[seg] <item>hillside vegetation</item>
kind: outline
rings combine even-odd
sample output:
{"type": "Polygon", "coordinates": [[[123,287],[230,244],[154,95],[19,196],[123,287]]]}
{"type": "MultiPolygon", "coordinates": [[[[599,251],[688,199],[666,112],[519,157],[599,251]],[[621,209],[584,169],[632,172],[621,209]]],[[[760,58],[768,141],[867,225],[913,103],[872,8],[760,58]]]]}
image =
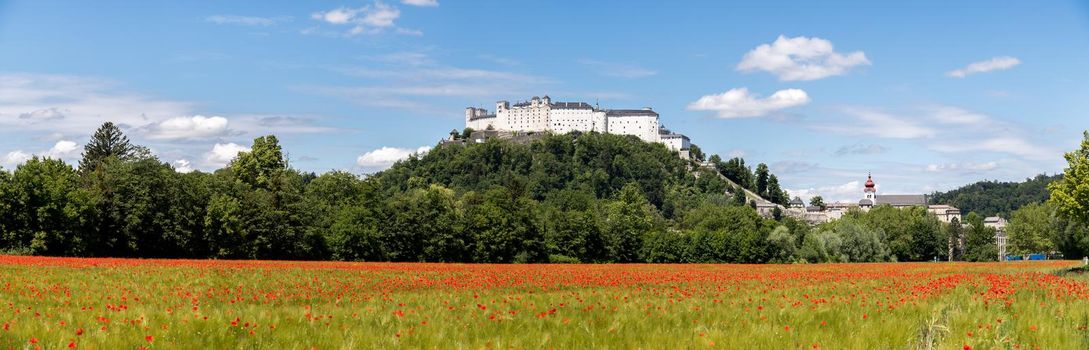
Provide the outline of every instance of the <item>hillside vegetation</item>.
{"type": "MultiPolygon", "coordinates": [[[[754,198],[738,187],[780,203],[788,197],[763,163],[753,171],[740,157],[724,161],[712,154],[706,165],[682,159],[661,144],[644,142],[635,137],[593,133],[548,135],[526,144],[494,139],[484,143],[442,144],[425,155],[410,157],[370,177],[335,170],[321,175],[291,169],[275,136],[256,137],[250,151],[241,153],[227,166],[212,173],[196,172],[181,174],[140,146],[130,144],[118,127],[106,123],[88,143],[78,168],[54,159],[33,158],[10,172],[0,171],[0,246],[8,253],[37,255],[439,262],[827,262],[930,260],[947,258],[947,237],[982,231],[950,230],[925,211],[853,213],[849,219],[813,228],[774,211],[769,219],[756,213],[754,198]]],[[[986,259],[987,246],[953,251],[955,259],[986,259]]]]}
{"type": "Polygon", "coordinates": [[[948,204],[958,208],[964,213],[975,212],[985,217],[998,215],[1009,219],[1012,212],[1028,204],[1046,202],[1050,196],[1048,185],[1063,178],[1061,174],[1051,175],[1041,174],[1021,182],[1001,182],[988,180],[978,182],[945,192],[937,192],[932,195],[932,203],[948,204]]]}

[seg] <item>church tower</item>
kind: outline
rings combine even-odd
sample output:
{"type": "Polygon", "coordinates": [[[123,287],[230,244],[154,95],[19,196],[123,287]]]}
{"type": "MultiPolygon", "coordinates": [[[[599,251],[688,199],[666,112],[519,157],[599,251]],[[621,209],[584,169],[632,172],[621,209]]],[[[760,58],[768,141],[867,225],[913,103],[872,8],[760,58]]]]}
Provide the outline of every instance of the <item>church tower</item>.
{"type": "Polygon", "coordinates": [[[864,193],[864,199],[867,199],[875,203],[876,201],[876,190],[874,181],[872,179],[872,174],[868,174],[868,178],[865,184],[864,193]]]}

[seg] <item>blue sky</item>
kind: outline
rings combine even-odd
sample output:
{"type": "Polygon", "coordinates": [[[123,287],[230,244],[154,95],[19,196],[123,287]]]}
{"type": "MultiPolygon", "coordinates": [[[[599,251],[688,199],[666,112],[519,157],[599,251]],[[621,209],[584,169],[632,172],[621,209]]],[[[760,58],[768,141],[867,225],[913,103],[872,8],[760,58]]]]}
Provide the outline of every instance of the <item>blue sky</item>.
{"type": "Polygon", "coordinates": [[[858,198],[867,172],[872,172],[882,193],[916,193],[947,189],[983,179],[1013,180],[1063,169],[1062,152],[1075,148],[1089,120],[1089,6],[1085,2],[924,1],[901,5],[860,2],[648,2],[389,0],[385,1],[119,2],[0,1],[0,165],[9,170],[31,154],[47,155],[75,162],[92,129],[107,119],[122,124],[132,138],[181,170],[213,170],[261,134],[279,135],[295,168],[320,172],[337,169],[366,174],[386,167],[395,159],[430,146],[450,130],[463,128],[463,108],[548,94],[556,100],[599,102],[607,108],[654,107],[667,127],[688,135],[708,153],[743,155],[750,164],[767,163],[793,194],[849,200],[858,198]]]}

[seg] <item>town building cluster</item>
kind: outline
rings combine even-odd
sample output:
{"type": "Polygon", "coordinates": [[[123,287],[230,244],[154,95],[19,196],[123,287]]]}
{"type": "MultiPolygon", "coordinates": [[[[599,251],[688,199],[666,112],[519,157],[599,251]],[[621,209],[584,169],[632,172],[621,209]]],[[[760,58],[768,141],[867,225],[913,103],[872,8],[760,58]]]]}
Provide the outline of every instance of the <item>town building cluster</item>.
{"type": "MultiPolygon", "coordinates": [[[[951,223],[956,222],[964,225],[960,210],[953,206],[942,204],[930,204],[930,197],[924,194],[878,194],[876,183],[873,180],[872,175],[868,175],[867,180],[862,190],[864,196],[857,202],[833,202],[821,207],[811,205],[807,206],[800,197],[796,197],[789,202],[787,208],[788,214],[805,220],[810,223],[814,224],[833,221],[838,219],[851,210],[869,211],[876,206],[887,205],[897,208],[924,207],[941,221],[945,223],[951,223]]],[[[998,250],[1000,260],[1006,256],[1006,220],[996,216],[984,218],[984,226],[994,228],[996,232],[995,240],[998,250]]]]}
{"type": "Polygon", "coordinates": [[[542,98],[535,96],[528,101],[511,104],[507,101],[497,101],[494,113],[483,108],[469,107],[465,109],[465,127],[480,131],[486,130],[499,132],[530,133],[550,132],[560,134],[572,132],[595,132],[635,136],[647,142],[661,143],[684,158],[689,159],[690,139],[682,134],[672,132],[660,123],[659,114],[649,107],[638,109],[602,109],[585,102],[555,102],[547,95],[542,98]]]}

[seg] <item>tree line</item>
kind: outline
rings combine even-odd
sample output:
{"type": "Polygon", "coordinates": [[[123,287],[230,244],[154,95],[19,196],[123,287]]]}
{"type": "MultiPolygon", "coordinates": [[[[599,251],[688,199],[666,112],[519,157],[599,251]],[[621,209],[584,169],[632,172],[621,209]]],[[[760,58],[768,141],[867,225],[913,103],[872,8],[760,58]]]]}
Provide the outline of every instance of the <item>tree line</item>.
{"type": "Polygon", "coordinates": [[[754,191],[785,202],[786,194],[764,164],[752,172],[740,157],[726,162],[712,154],[708,168],[698,160],[683,160],[662,145],[627,136],[592,133],[551,134],[526,144],[494,139],[482,143],[442,144],[424,155],[414,155],[379,173],[363,176],[336,170],[319,175],[290,168],[276,136],[260,136],[224,168],[211,172],[179,173],[142,147],[131,144],[118,127],[107,123],[94,134],[76,168],[56,159],[33,158],[9,172],[0,170],[0,243],[6,253],[71,256],[461,262],[726,262],[730,263],[868,261],[986,260],[995,257],[992,234],[970,217],[968,226],[943,224],[923,208],[901,210],[882,206],[867,212],[853,212],[836,222],[813,226],[783,215],[761,216],[723,176],[754,191]]]}
{"type": "Polygon", "coordinates": [[[991,216],[999,216],[1009,219],[1012,213],[1023,206],[1034,203],[1042,203],[1048,201],[1050,197],[1048,185],[1062,179],[1062,174],[1049,175],[1041,174],[1021,182],[982,181],[945,192],[936,192],[931,195],[931,202],[948,204],[961,209],[965,212],[975,212],[986,217],[991,216]]]}

